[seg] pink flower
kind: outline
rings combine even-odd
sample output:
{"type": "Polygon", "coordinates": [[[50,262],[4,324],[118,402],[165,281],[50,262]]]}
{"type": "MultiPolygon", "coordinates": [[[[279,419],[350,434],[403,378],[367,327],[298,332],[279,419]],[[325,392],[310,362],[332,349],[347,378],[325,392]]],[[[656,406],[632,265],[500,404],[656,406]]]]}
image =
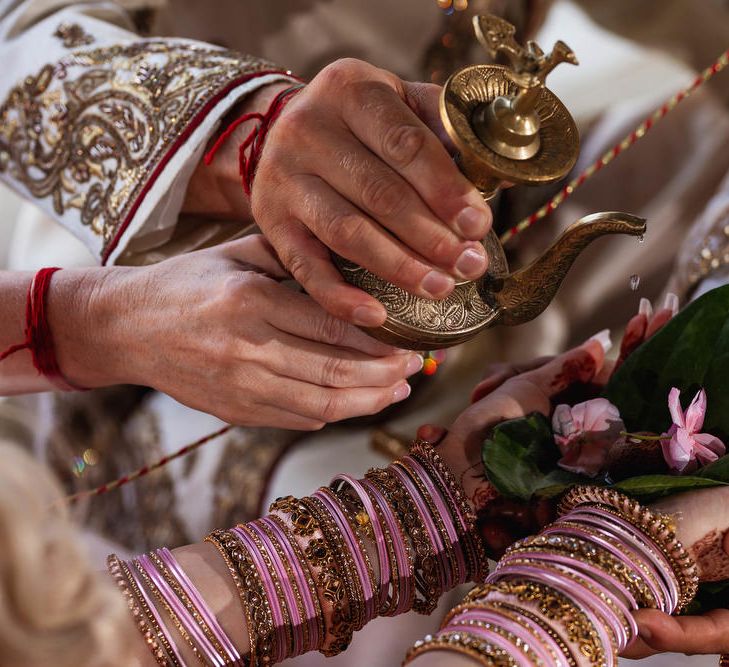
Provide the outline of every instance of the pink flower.
{"type": "Polygon", "coordinates": [[[555,441],[563,456],[558,462],[559,466],[569,471],[594,477],[604,470],[609,449],[618,439],[625,428],[617,407],[604,398],[596,398],[571,407],[565,404],[558,405],[554,411],[552,423],[555,441]]]}
{"type": "Polygon", "coordinates": [[[726,446],[720,439],[708,433],[701,433],[697,432],[703,427],[707,401],[705,392],[702,388],[695,396],[687,410],[683,412],[680,401],[680,390],[674,387],[669,393],[668,402],[669,409],[674,423],[664,435],[661,443],[664,457],[670,468],[679,473],[689,472],[714,461],[726,453],[726,446]]]}

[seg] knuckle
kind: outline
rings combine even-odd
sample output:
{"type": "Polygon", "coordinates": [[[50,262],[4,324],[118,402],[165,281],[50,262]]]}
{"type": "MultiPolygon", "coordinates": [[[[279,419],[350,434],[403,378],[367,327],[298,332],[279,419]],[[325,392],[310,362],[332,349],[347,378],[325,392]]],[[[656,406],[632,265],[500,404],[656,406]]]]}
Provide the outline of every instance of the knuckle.
{"type": "Polygon", "coordinates": [[[360,214],[337,211],[327,217],[322,224],[321,231],[325,239],[332,240],[336,239],[341,247],[350,248],[355,247],[364,241],[364,233],[367,222],[360,214]]]}
{"type": "Polygon", "coordinates": [[[312,282],[314,270],[312,264],[307,256],[295,248],[291,248],[283,253],[282,260],[285,266],[298,283],[305,287],[312,282]]]}
{"type": "Polygon", "coordinates": [[[353,366],[349,360],[330,357],[324,363],[322,369],[322,384],[334,387],[346,386],[353,376],[354,372],[353,366]]]}
{"type": "Polygon", "coordinates": [[[391,263],[393,277],[399,281],[399,283],[411,289],[415,289],[419,288],[420,282],[425,272],[422,265],[404,252],[399,252],[391,263]]]}
{"type": "Polygon", "coordinates": [[[372,178],[365,184],[362,193],[364,205],[376,216],[383,218],[395,217],[402,210],[407,200],[407,193],[404,187],[394,178],[388,175],[383,175],[372,178]]]}
{"type": "Polygon", "coordinates": [[[342,58],[335,61],[323,68],[317,76],[318,80],[327,87],[338,90],[362,76],[364,67],[364,63],[354,58],[342,58]]]}
{"type": "Polygon", "coordinates": [[[347,401],[344,393],[336,390],[331,390],[324,393],[319,412],[319,417],[328,423],[340,420],[347,416],[347,401]]]}
{"type": "Polygon", "coordinates": [[[331,316],[327,316],[322,319],[319,324],[320,329],[318,333],[321,340],[331,345],[341,345],[345,343],[347,335],[348,327],[346,322],[331,316]]]}
{"type": "Polygon", "coordinates": [[[423,129],[412,125],[396,125],[389,128],[385,133],[382,144],[383,157],[389,162],[398,168],[405,168],[412,164],[420,153],[425,143],[425,133],[423,129]]]}
{"type": "Polygon", "coordinates": [[[457,241],[448,230],[442,228],[433,231],[425,242],[426,250],[426,254],[428,257],[441,262],[453,259],[455,261],[455,256],[458,250],[457,241]]]}

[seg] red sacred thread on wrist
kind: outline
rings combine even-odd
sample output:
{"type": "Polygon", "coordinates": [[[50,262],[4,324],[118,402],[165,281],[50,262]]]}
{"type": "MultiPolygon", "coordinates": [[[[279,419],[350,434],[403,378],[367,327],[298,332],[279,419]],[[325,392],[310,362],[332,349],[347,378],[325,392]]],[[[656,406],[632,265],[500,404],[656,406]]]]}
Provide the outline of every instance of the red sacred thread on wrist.
{"type": "Polygon", "coordinates": [[[240,125],[252,119],[258,122],[239,147],[239,171],[244,192],[250,197],[253,181],[266,137],[274,122],[279,116],[290,99],[303,88],[305,84],[298,84],[280,92],[273,100],[265,114],[256,112],[248,113],[236,119],[227,126],[204,157],[204,164],[210,165],[221,146],[226,142],[240,125]]]}
{"type": "Polygon", "coordinates": [[[48,378],[58,387],[64,390],[82,390],[83,388],[76,386],[67,379],[61,371],[55,353],[55,347],[47,316],[47,294],[51,279],[54,273],[60,270],[60,267],[42,268],[35,274],[28,291],[26,303],[26,313],[25,342],[11,346],[0,354],[0,361],[23,349],[29,350],[32,356],[33,364],[38,373],[48,378]]]}

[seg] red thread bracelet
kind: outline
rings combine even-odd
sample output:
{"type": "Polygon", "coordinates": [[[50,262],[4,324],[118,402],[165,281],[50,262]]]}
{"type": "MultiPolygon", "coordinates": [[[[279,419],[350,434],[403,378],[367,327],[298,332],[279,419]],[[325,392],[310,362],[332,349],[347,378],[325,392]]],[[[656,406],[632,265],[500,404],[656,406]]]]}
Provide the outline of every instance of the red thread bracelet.
{"type": "Polygon", "coordinates": [[[84,389],[75,385],[66,378],[61,371],[56,357],[54,343],[47,316],[47,295],[51,279],[54,273],[60,270],[59,266],[40,269],[35,275],[29,287],[26,302],[26,311],[25,342],[11,346],[0,354],[0,361],[23,349],[29,350],[32,356],[33,365],[40,375],[47,377],[55,385],[64,391],[84,389]]]}
{"type": "Polygon", "coordinates": [[[250,120],[254,120],[258,122],[239,147],[239,171],[244,192],[249,196],[251,195],[253,180],[267,134],[274,122],[279,116],[290,99],[303,88],[305,84],[297,84],[278,93],[269,106],[268,110],[263,114],[257,112],[247,113],[231,122],[220,135],[204,157],[204,164],[210,165],[221,146],[230,138],[238,126],[250,120]],[[250,155],[246,156],[246,152],[250,149],[250,155]]]}

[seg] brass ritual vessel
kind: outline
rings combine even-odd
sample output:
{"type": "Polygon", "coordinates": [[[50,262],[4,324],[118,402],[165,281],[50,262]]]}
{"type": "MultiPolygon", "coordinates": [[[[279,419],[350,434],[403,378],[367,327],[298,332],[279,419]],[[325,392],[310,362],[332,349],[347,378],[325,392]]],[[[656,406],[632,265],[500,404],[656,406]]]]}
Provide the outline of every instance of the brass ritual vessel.
{"type": "MultiPolygon", "coordinates": [[[[565,177],[574,166],[579,150],[579,135],[573,119],[559,99],[543,85],[546,77],[560,62],[578,64],[574,52],[560,40],[547,56],[534,41],[523,47],[514,40],[515,28],[503,19],[490,15],[473,17],[476,37],[494,58],[501,51],[509,58],[510,66],[472,65],[455,72],[446,82],[439,102],[442,122],[458,150],[458,165],[488,201],[504,182],[523,184],[544,184],[565,177]]],[[[417,297],[339,256],[334,258],[346,281],[377,297],[389,314],[383,327],[366,331],[376,338],[396,346],[416,350],[440,349],[462,343],[494,324],[517,325],[533,320],[548,306],[577,255],[595,239],[607,234],[644,235],[646,220],[627,213],[603,212],[583,217],[568,228],[535,262],[510,274],[503,248],[493,230],[482,240],[490,260],[488,271],[480,280],[459,282],[447,298],[438,301],[417,297]]]]}

